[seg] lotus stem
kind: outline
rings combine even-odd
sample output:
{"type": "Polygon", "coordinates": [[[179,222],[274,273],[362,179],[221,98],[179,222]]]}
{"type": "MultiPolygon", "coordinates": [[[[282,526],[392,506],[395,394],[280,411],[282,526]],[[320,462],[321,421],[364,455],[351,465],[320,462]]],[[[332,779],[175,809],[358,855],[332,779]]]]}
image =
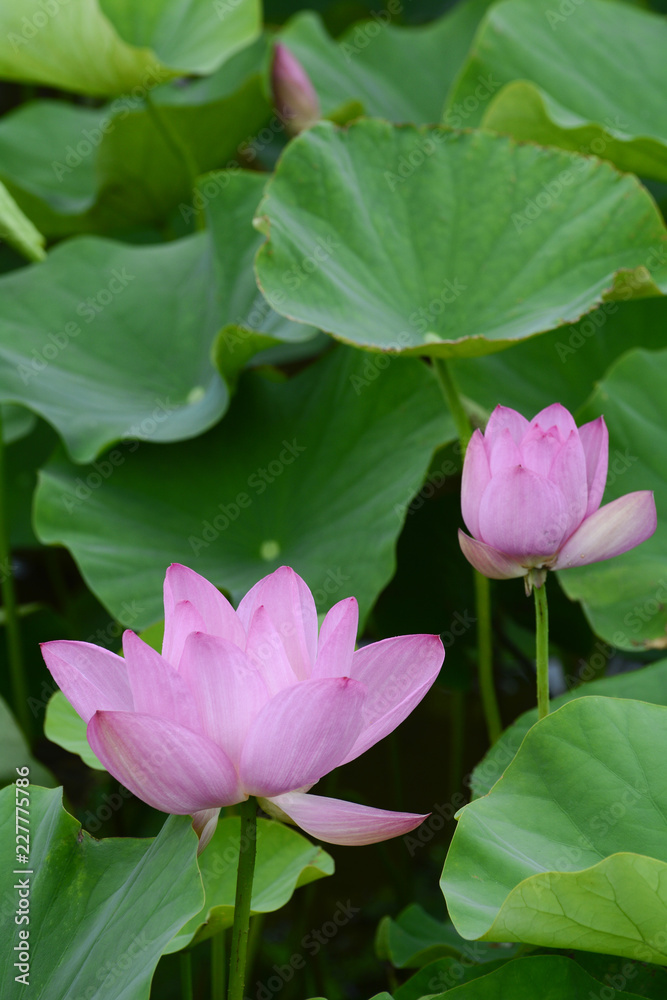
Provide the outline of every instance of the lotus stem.
{"type": "Polygon", "coordinates": [[[538,720],[544,718],[549,714],[549,652],[548,629],[548,609],[545,582],[540,586],[534,586],[536,621],[536,658],[538,720]]]}
{"type": "Polygon", "coordinates": [[[256,817],[257,807],[255,798],[251,797],[241,804],[241,821],[239,855],[230,964],[230,975],[228,1000],[243,1000],[244,992],[249,933],[252,887],[256,853],[256,817]]]}

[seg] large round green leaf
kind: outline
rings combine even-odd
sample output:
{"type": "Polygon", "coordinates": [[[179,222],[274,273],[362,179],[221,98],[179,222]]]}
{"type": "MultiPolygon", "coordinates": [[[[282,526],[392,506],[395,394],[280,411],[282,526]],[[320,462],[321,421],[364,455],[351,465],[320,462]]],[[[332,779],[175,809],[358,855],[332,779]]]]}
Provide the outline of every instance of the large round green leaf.
{"type": "MultiPolygon", "coordinates": [[[[330,855],[320,847],[314,845],[296,830],[281,823],[259,818],[257,828],[257,851],[251,905],[252,914],[272,912],[286,905],[296,889],[322,877],[333,874],[334,862],[330,855]]],[[[233,920],[241,820],[237,817],[228,817],[220,820],[213,838],[200,859],[200,867],[206,895],[203,908],[186,923],[164,951],[169,953],[196,943],[232,926],[233,920]]]]}
{"type": "Polygon", "coordinates": [[[516,940],[549,947],[575,948],[667,964],[667,779],[663,765],[667,748],[667,708],[638,701],[590,697],[574,700],[530,729],[515,759],[489,794],[464,807],[440,880],[451,918],[463,937],[488,940],[516,940]]]}
{"type": "MultiPolygon", "coordinates": [[[[575,962],[563,956],[538,955],[525,958],[507,963],[493,972],[442,993],[435,994],[428,1000],[539,1000],[608,1000],[641,1000],[638,995],[628,991],[610,988],[591,976],[575,962]]],[[[628,988],[633,986],[629,981],[628,988]]]]}
{"type": "Polygon", "coordinates": [[[148,1000],[153,972],[162,952],[177,931],[202,906],[203,890],[196,859],[196,837],[189,817],[169,817],[154,841],[125,838],[95,841],[61,805],[62,789],[47,790],[33,785],[29,789],[30,865],[19,865],[16,860],[15,815],[15,785],[0,791],[0,852],[3,875],[3,900],[14,905],[3,907],[2,918],[5,959],[0,970],[0,992],[4,1000],[17,1000],[28,995],[35,1000],[53,1000],[57,997],[87,997],[108,1000],[148,1000]],[[13,967],[21,930],[29,931],[29,988],[14,978],[26,970],[13,967]],[[15,924],[14,913],[19,905],[19,884],[26,879],[29,892],[29,923],[15,924]]]}
{"type": "MultiPolygon", "coordinates": [[[[667,706],[667,660],[663,660],[642,669],[585,683],[551,700],[552,711],[578,698],[592,696],[601,696],[630,699],[637,699],[654,704],[667,706]]],[[[502,776],[507,767],[516,754],[527,732],[538,721],[537,707],[522,714],[505,730],[500,738],[488,751],[484,758],[474,769],[470,778],[470,787],[475,797],[487,794],[493,786],[502,776]]],[[[597,649],[595,655],[606,657],[597,649]]]]}
{"type": "Polygon", "coordinates": [[[22,0],[21,4],[8,1],[0,6],[0,75],[6,79],[40,83],[67,90],[99,96],[112,95],[135,88],[144,94],[170,77],[186,73],[210,74],[227,58],[258,35],[261,9],[257,0],[142,0],[141,4],[120,0],[46,0],[22,0]]]}
{"type": "Polygon", "coordinates": [[[176,209],[181,223],[191,224],[197,212],[193,205],[192,174],[205,172],[222,164],[237,165],[236,151],[239,144],[259,129],[271,110],[262,92],[259,69],[266,45],[261,41],[233,57],[214,76],[184,85],[167,84],[154,90],[150,108],[143,100],[124,96],[96,110],[52,100],[27,103],[0,121],[0,175],[21,207],[46,234],[56,236],[85,231],[109,234],[139,225],[162,225],[176,209]]]}
{"type": "Polygon", "coordinates": [[[256,269],[262,292],[277,311],[303,322],[309,322],[343,340],[373,349],[445,356],[473,356],[502,349],[523,338],[571,322],[598,305],[614,287],[616,273],[625,268],[623,294],[635,278],[644,291],[656,292],[654,281],[667,281],[662,252],[667,232],[652,199],[634,178],[620,174],[606,162],[524,144],[491,134],[393,126],[378,120],[362,120],[343,130],[322,122],[288,145],[259,209],[256,223],[269,238],[257,256],[256,269]]]}
{"type": "Polygon", "coordinates": [[[380,359],[381,365],[361,352],[339,348],[285,384],[272,382],[252,373],[245,376],[226,419],[212,432],[180,446],[142,445],[140,463],[129,459],[105,479],[92,468],[77,468],[58,456],[42,472],[36,499],[36,527],[43,542],[63,542],[72,551],[91,589],[121,622],[128,600],[143,609],[131,627],[142,627],[162,618],[162,585],[166,567],[173,561],[184,562],[239,599],[260,578],[286,562],[306,578],[321,611],[351,593],[358,598],[363,617],[394,572],[396,543],[405,514],[405,503],[420,488],[435,447],[455,436],[432,373],[415,359],[380,359]]]}
{"type": "Polygon", "coordinates": [[[658,513],[658,526],[655,534],[640,546],[611,560],[559,573],[559,581],[569,598],[581,601],[594,630],[613,646],[624,649],[649,648],[667,648],[667,472],[664,461],[667,406],[665,391],[667,376],[667,351],[651,352],[637,350],[624,355],[609,371],[586,406],[577,415],[579,423],[603,414],[610,432],[610,473],[603,503],[635,490],[653,489],[658,513]]]}
{"type": "MultiPolygon", "coordinates": [[[[220,418],[227,404],[227,389],[209,361],[210,344],[220,321],[213,282],[211,252],[206,234],[163,245],[138,247],[85,237],[58,246],[44,263],[15,271],[0,279],[0,399],[21,403],[40,414],[58,430],[75,460],[88,461],[112,441],[125,438],[161,441],[180,440],[200,433],[220,418]]],[[[127,451],[120,451],[115,464],[126,462],[127,451]]]]}
{"type": "Polygon", "coordinates": [[[625,170],[665,180],[667,176],[667,113],[663,96],[667,81],[664,53],[667,42],[667,22],[664,17],[609,0],[581,0],[568,4],[555,4],[550,0],[509,0],[492,7],[478,32],[467,64],[448,101],[448,116],[470,110],[467,123],[510,133],[519,138],[600,155],[625,170]],[[480,78],[493,79],[492,100],[478,100],[480,78]]]}
{"type": "Polygon", "coordinates": [[[439,19],[418,28],[392,25],[389,12],[350,27],[339,39],[333,40],[327,33],[318,15],[310,11],[299,12],[278,35],[278,40],[296,56],[307,72],[315,88],[324,115],[335,114],[343,105],[358,101],[365,114],[398,122],[429,123],[439,122],[447,93],[463,64],[480,19],[489,4],[489,0],[464,0],[439,19]]]}

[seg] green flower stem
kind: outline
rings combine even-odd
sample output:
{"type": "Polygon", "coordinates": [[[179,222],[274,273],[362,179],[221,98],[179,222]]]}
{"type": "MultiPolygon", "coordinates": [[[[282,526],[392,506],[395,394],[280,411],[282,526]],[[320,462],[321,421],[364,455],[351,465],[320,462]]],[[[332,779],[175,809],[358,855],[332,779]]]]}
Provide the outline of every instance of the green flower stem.
{"type": "Polygon", "coordinates": [[[251,900],[256,851],[256,800],[252,796],[241,804],[240,844],[231,950],[228,1000],[243,1000],[249,932],[251,900]]]}
{"type": "Polygon", "coordinates": [[[7,507],[8,498],[5,471],[5,454],[2,417],[0,410],[0,575],[1,589],[5,618],[5,629],[14,707],[19,722],[28,741],[32,734],[32,722],[28,708],[28,693],[23,662],[21,639],[11,561],[7,507]]]}
{"type": "Polygon", "coordinates": [[[192,964],[190,951],[185,950],[180,953],[180,962],[181,992],[182,1000],[193,1000],[192,977],[192,964]]]}
{"type": "Polygon", "coordinates": [[[545,583],[538,587],[534,587],[536,619],[536,659],[538,719],[545,718],[549,713],[549,653],[548,630],[548,609],[545,583]]]}
{"type": "Polygon", "coordinates": [[[226,982],[227,946],[226,931],[223,930],[211,938],[211,1000],[225,1000],[226,982]]]}
{"type": "Polygon", "coordinates": [[[474,570],[477,623],[478,662],[479,680],[483,708],[490,744],[493,745],[499,738],[502,732],[502,724],[494,687],[492,645],[490,587],[490,580],[478,571],[474,570]]]}
{"type": "MultiPolygon", "coordinates": [[[[502,726],[493,679],[492,639],[491,624],[490,585],[488,578],[474,570],[476,606],[478,674],[484,715],[490,743],[495,743],[502,732],[502,726]]],[[[472,434],[472,426],[463,406],[459,392],[447,363],[444,359],[434,358],[433,367],[445,399],[456,425],[463,457],[472,434]]]]}
{"type": "Polygon", "coordinates": [[[448,364],[444,359],[433,358],[433,368],[448,406],[455,423],[463,456],[472,435],[472,426],[463,406],[460,395],[452,377],[448,364]]]}

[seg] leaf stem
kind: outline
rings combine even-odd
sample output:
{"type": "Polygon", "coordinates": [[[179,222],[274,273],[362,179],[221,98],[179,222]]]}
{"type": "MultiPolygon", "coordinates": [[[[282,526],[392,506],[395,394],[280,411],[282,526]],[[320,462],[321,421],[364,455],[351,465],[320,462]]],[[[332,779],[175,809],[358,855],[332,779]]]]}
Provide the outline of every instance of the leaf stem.
{"type": "Polygon", "coordinates": [[[548,628],[548,608],[545,582],[540,586],[534,586],[536,621],[536,660],[538,720],[544,718],[549,714],[549,651],[548,628]]]}
{"type": "Polygon", "coordinates": [[[502,732],[502,724],[494,687],[491,619],[490,580],[475,569],[474,573],[477,622],[478,664],[479,682],[484,714],[491,746],[498,740],[502,732]]]}
{"type": "Polygon", "coordinates": [[[226,982],[227,944],[227,935],[225,929],[211,938],[211,1000],[225,1000],[226,982]]]}
{"type": "Polygon", "coordinates": [[[464,455],[472,433],[472,426],[463,406],[458,389],[454,381],[447,361],[440,358],[433,358],[433,368],[447,404],[455,423],[462,453],[464,455]]]}
{"type": "Polygon", "coordinates": [[[6,479],[4,434],[1,408],[0,411],[0,583],[5,616],[5,630],[14,706],[17,718],[29,742],[32,734],[32,723],[28,707],[28,692],[23,661],[21,638],[11,559],[7,505],[8,494],[6,479]]]}
{"type": "MultiPolygon", "coordinates": [[[[490,743],[495,743],[502,732],[502,726],[493,679],[492,635],[491,620],[490,581],[474,569],[477,628],[477,647],[478,675],[484,715],[490,743]]],[[[433,367],[444,397],[455,423],[463,457],[472,434],[472,426],[463,406],[460,395],[446,360],[439,358],[433,358],[433,367]]]]}
{"type": "Polygon", "coordinates": [[[256,853],[256,800],[252,796],[241,804],[241,820],[239,853],[230,964],[230,970],[228,1000],[243,1000],[249,932],[251,901],[254,869],[256,853]]]}
{"type": "Polygon", "coordinates": [[[191,952],[188,950],[180,952],[180,964],[181,992],[182,1000],[193,1000],[192,975],[192,965],[191,952]]]}

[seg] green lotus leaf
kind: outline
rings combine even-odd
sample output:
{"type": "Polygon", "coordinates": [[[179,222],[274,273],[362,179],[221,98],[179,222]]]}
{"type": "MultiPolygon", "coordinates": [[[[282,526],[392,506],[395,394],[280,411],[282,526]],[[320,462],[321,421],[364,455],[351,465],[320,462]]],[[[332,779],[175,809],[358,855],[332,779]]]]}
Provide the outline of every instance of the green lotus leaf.
{"type": "Polygon", "coordinates": [[[17,1000],[28,993],[37,1000],[104,995],[105,1000],[148,1000],[152,975],[164,948],[184,923],[202,907],[203,890],[196,860],[197,839],[188,816],[170,816],[155,839],[114,838],[96,842],[62,806],[62,789],[29,788],[29,866],[17,863],[15,829],[15,785],[0,791],[0,838],[3,867],[3,899],[14,904],[3,909],[2,923],[8,956],[0,969],[0,992],[4,1000],[17,1000]],[[26,972],[13,966],[22,954],[11,949],[28,941],[29,989],[14,977],[26,972]],[[15,923],[15,911],[20,905],[20,883],[28,880],[29,922],[15,923]]]}
{"type": "Polygon", "coordinates": [[[667,782],[661,763],[667,750],[667,708],[638,701],[588,696],[568,703],[530,729],[514,759],[489,794],[463,807],[440,881],[452,921],[464,938],[522,942],[554,948],[568,948],[618,955],[662,965],[667,964],[667,782]]]}
{"type": "Polygon", "coordinates": [[[368,349],[448,357],[474,356],[500,350],[528,337],[576,320],[610,296],[657,294],[659,284],[667,285],[664,248],[667,234],[654,202],[634,177],[619,174],[609,163],[558,150],[516,144],[513,140],[487,133],[393,126],[379,120],[360,120],[342,131],[326,121],[301,134],[286,149],[257,212],[256,223],[268,239],[257,255],[256,269],[261,292],[277,312],[329,332],[340,339],[368,349]]]}
{"type": "Polygon", "coordinates": [[[438,385],[431,371],[415,359],[374,358],[340,346],[296,376],[284,382],[270,381],[253,372],[244,374],[227,416],[214,430],[182,445],[141,445],[141,462],[128,459],[103,481],[95,476],[95,467],[76,467],[60,453],[43,469],[36,497],[35,520],[38,535],[45,543],[65,543],[75,557],[91,589],[119,621],[123,622],[128,600],[143,610],[130,624],[135,630],[163,618],[161,593],[165,570],[172,561],[184,562],[239,600],[253,584],[283,563],[293,566],[312,588],[320,612],[352,593],[358,598],[363,619],[394,572],[396,543],[405,515],[404,499],[420,490],[435,448],[454,437],[453,423],[446,417],[438,385]]]}
{"type": "Polygon", "coordinates": [[[135,88],[145,93],[157,84],[180,74],[210,74],[236,51],[253,40],[259,32],[260,8],[257,0],[145,0],[139,5],[124,0],[26,0],[21,3],[4,3],[0,9],[0,75],[5,79],[32,82],[95,96],[115,95],[135,88]]]}
{"type": "Polygon", "coordinates": [[[667,114],[662,96],[667,80],[664,52],[667,41],[667,23],[663,16],[612,0],[577,0],[576,4],[555,4],[548,0],[509,0],[492,6],[478,31],[466,65],[451,93],[444,120],[450,124],[476,126],[507,132],[518,138],[602,156],[622,169],[663,180],[667,179],[667,114]],[[480,79],[492,80],[492,96],[479,100],[480,79]]]}

